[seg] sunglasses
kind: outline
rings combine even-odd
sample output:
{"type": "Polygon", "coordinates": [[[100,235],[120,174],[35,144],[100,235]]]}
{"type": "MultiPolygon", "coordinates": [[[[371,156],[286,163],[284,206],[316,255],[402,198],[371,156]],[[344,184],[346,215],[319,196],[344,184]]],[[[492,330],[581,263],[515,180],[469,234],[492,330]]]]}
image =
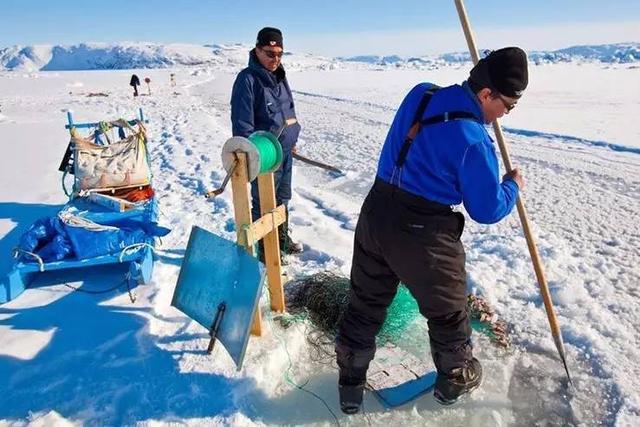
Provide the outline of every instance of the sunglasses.
{"type": "Polygon", "coordinates": [[[495,92],[494,95],[494,97],[499,98],[502,103],[508,112],[512,111],[516,106],[517,105],[517,101],[512,103],[507,102],[500,93],[495,92]]]}
{"type": "Polygon", "coordinates": [[[269,50],[262,48],[259,49],[269,58],[274,59],[283,57],[284,51],[277,52],[272,50],[269,50]]]}

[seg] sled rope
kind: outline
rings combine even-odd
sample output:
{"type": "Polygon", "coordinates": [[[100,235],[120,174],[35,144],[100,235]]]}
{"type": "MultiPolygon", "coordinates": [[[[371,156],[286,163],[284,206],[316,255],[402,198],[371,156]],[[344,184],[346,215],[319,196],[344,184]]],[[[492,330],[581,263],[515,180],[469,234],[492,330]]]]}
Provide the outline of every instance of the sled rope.
{"type": "Polygon", "coordinates": [[[123,258],[129,250],[134,251],[136,251],[144,247],[149,247],[155,254],[155,248],[151,245],[147,243],[142,242],[140,243],[136,243],[128,246],[124,248],[121,252],[119,256],[119,262],[121,263],[123,262],[123,258]]]}
{"type": "Polygon", "coordinates": [[[135,303],[136,299],[132,291],[130,284],[131,278],[131,273],[127,272],[124,279],[116,285],[112,287],[102,290],[93,290],[83,289],[80,287],[76,287],[71,285],[67,283],[63,283],[64,286],[76,292],[84,293],[89,294],[96,295],[108,293],[114,291],[119,288],[124,284],[127,284],[127,289],[131,302],[135,303]]]}
{"type": "Polygon", "coordinates": [[[74,227],[84,228],[90,231],[116,231],[120,229],[118,227],[103,225],[94,222],[85,218],[63,211],[58,214],[59,219],[67,225],[74,227]]]}
{"type": "Polygon", "coordinates": [[[35,253],[31,252],[18,248],[14,248],[13,250],[13,254],[14,258],[18,258],[18,255],[21,253],[32,257],[35,258],[39,265],[39,269],[40,273],[45,271],[43,259],[35,253]]]}
{"type": "Polygon", "coordinates": [[[66,196],[70,198],[71,198],[72,193],[67,190],[65,183],[65,179],[68,173],[68,169],[69,168],[65,169],[63,173],[61,182],[63,191],[66,196]]]}

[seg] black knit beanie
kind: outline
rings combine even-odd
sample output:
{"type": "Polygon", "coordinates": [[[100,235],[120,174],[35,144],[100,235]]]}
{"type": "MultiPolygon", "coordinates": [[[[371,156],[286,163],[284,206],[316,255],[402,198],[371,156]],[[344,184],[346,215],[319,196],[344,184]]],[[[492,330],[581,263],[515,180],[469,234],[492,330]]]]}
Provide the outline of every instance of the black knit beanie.
{"type": "Polygon", "coordinates": [[[528,82],[528,66],[526,53],[521,49],[517,47],[508,47],[493,51],[487,56],[479,61],[470,72],[469,80],[477,87],[481,88],[486,87],[496,91],[505,96],[513,98],[520,98],[527,86],[528,82]]]}
{"type": "Polygon", "coordinates": [[[256,42],[256,46],[274,46],[283,47],[283,38],[282,33],[279,29],[271,27],[266,27],[261,29],[258,33],[256,42]]]}

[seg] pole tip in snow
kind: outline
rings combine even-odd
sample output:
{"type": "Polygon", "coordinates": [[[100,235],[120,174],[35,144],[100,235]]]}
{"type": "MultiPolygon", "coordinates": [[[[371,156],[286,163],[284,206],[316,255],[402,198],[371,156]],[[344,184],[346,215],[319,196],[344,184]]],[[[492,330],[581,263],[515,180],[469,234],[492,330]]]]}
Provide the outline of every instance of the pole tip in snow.
{"type": "Polygon", "coordinates": [[[568,368],[565,357],[563,355],[562,360],[565,370],[569,384],[571,387],[574,387],[570,374],[568,368]]]}

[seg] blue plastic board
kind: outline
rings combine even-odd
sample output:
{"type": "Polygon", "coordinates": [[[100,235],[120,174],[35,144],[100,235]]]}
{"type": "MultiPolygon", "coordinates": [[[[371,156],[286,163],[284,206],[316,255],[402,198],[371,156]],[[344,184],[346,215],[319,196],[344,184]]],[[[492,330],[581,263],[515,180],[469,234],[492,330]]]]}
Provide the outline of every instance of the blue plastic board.
{"type": "Polygon", "coordinates": [[[225,302],[226,308],[218,332],[217,339],[226,349],[240,371],[247,346],[254,313],[256,309],[265,275],[264,269],[258,260],[248,254],[245,249],[233,242],[227,240],[194,225],[191,232],[185,255],[171,304],[210,331],[220,302],[225,302]]]}
{"type": "Polygon", "coordinates": [[[430,363],[419,358],[404,349],[389,343],[377,349],[375,358],[370,365],[367,377],[367,385],[386,408],[393,408],[411,401],[428,392],[434,387],[437,375],[430,363]]]}
{"type": "Polygon", "coordinates": [[[399,406],[411,401],[416,398],[430,391],[435,385],[437,374],[434,370],[420,377],[395,386],[374,391],[381,402],[386,408],[391,408],[399,406]]]}

